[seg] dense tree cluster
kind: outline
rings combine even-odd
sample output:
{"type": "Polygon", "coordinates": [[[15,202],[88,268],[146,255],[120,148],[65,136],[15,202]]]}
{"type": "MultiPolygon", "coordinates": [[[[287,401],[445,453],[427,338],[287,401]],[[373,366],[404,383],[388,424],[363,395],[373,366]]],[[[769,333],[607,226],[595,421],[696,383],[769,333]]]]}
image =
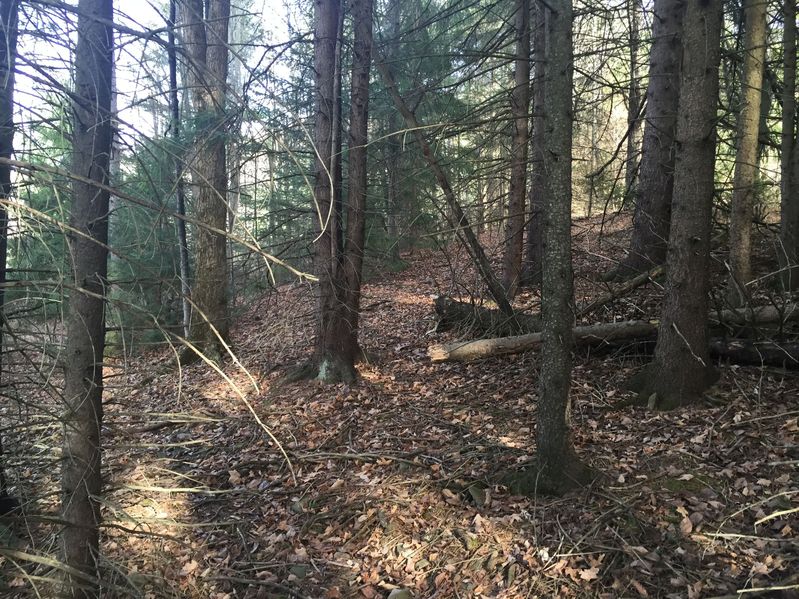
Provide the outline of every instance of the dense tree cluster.
{"type": "MultiPolygon", "coordinates": [[[[626,336],[658,334],[653,359],[636,377],[637,404],[663,410],[694,404],[720,376],[711,359],[711,327],[757,311],[765,288],[772,304],[785,309],[799,284],[799,126],[796,108],[796,1],[749,0],[549,0],[484,1],[308,0],[289,2],[174,0],[155,2],[0,0],[0,373],[5,415],[18,405],[56,421],[61,483],[58,529],[61,551],[50,550],[62,597],[97,597],[106,589],[100,532],[104,507],[104,389],[133,355],[163,350],[168,369],[200,362],[230,382],[227,367],[239,362],[230,336],[243,305],[287,283],[313,286],[316,339],[309,340],[307,361],[287,374],[287,379],[354,384],[367,353],[360,344],[362,282],[375,273],[399,268],[419,248],[464,253],[472,276],[454,294],[478,299],[463,310],[489,333],[528,333],[537,337],[490,345],[479,351],[509,353],[541,346],[540,370],[530,376],[537,386],[536,462],[507,481],[519,493],[566,492],[595,480],[598,473],[578,456],[568,428],[574,340],[614,336],[615,328],[575,329],[577,320],[652,278],[662,277],[664,288],[658,323],[627,323],[626,336]],[[619,213],[632,215],[632,234],[620,261],[606,261],[596,280],[620,286],[608,299],[577,308],[574,292],[572,230],[578,218],[613,220],[619,213]],[[755,226],[770,234],[772,270],[762,277],[753,271],[755,226]],[[540,313],[531,319],[517,300],[526,289],[540,296],[540,313]],[[723,252],[725,293],[710,295],[719,251],[723,252]]],[[[0,465],[0,504],[19,511],[0,465]]],[[[0,436],[16,437],[13,426],[2,425],[0,436]]]]}

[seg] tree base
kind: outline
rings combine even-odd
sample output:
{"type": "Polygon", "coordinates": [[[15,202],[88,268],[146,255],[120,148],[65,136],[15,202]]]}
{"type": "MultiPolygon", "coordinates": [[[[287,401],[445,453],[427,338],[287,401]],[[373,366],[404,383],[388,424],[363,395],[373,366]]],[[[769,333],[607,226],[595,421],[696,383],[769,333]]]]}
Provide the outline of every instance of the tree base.
{"type": "Polygon", "coordinates": [[[625,388],[636,393],[636,398],[629,403],[657,410],[666,411],[689,405],[695,405],[701,401],[703,393],[719,380],[720,374],[718,370],[711,366],[703,368],[701,372],[687,376],[672,376],[669,369],[664,368],[656,362],[652,362],[631,376],[625,383],[625,388]]]}
{"type": "Polygon", "coordinates": [[[528,468],[522,471],[511,472],[505,475],[502,481],[514,494],[532,497],[540,495],[560,496],[572,491],[585,487],[595,481],[598,477],[598,473],[589,466],[585,464],[574,454],[570,452],[569,456],[560,459],[557,469],[543,466],[539,459],[528,468]]]}

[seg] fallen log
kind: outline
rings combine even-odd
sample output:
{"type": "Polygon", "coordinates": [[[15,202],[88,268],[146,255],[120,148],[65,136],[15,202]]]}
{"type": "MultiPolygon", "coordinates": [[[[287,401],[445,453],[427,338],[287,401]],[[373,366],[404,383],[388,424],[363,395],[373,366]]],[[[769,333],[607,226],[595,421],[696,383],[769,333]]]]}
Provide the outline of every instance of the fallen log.
{"type": "Polygon", "coordinates": [[[711,356],[725,358],[734,363],[739,364],[759,366],[763,365],[776,366],[791,369],[799,369],[799,343],[755,342],[744,340],[712,339],[710,343],[711,356]]]}
{"type": "MultiPolygon", "coordinates": [[[[439,320],[438,332],[456,329],[468,330],[475,335],[489,335],[496,337],[519,335],[538,332],[541,328],[541,320],[539,314],[525,314],[517,312],[514,319],[510,319],[500,311],[481,307],[471,303],[458,301],[446,296],[438,296],[434,302],[435,310],[439,320]]],[[[762,325],[782,325],[786,323],[799,320],[799,304],[791,303],[781,306],[762,306],[729,310],[717,310],[709,313],[709,325],[714,328],[725,327],[730,332],[736,332],[743,328],[752,328],[762,325]]],[[[624,290],[630,290],[623,287],[577,310],[577,317],[581,318],[622,295],[624,290]]],[[[658,274],[658,268],[634,280],[639,284],[658,274]]]]}
{"type": "MultiPolygon", "coordinates": [[[[454,361],[470,361],[493,356],[519,353],[533,349],[541,345],[543,338],[543,333],[532,333],[524,335],[435,345],[428,347],[428,354],[433,362],[454,361]]],[[[574,328],[574,341],[576,345],[599,344],[628,339],[638,339],[657,335],[657,324],[644,321],[626,321],[617,323],[601,324],[574,328]]]]}

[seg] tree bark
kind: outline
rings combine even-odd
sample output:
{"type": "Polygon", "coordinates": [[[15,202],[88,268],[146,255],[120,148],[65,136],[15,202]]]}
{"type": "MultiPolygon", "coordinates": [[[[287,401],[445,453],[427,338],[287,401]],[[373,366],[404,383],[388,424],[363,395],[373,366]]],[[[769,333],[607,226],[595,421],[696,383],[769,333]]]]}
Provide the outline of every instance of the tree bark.
{"type": "Polygon", "coordinates": [[[540,283],[542,269],[543,241],[542,226],[543,216],[542,205],[544,193],[544,157],[546,141],[543,119],[546,65],[545,55],[547,30],[547,12],[542,2],[536,2],[534,33],[534,74],[532,83],[533,99],[531,146],[531,177],[528,202],[529,207],[527,219],[527,236],[525,244],[525,263],[523,269],[523,282],[528,285],[540,283]]]}
{"type": "MultiPolygon", "coordinates": [[[[69,296],[64,357],[64,427],[61,512],[63,522],[62,539],[63,562],[67,566],[62,591],[62,596],[85,599],[98,596],[98,556],[100,513],[99,497],[102,489],[101,466],[101,441],[104,339],[105,333],[104,301],[107,285],[107,260],[109,192],[84,181],[72,181],[73,199],[68,244],[74,289],[69,296]]],[[[113,8],[111,0],[80,0],[78,7],[78,38],[75,56],[75,100],[72,105],[73,135],[72,171],[103,185],[108,185],[112,140],[111,105],[113,58],[113,8]]]]}
{"type": "Polygon", "coordinates": [[[753,214],[753,205],[758,165],[758,143],[767,33],[767,3],[763,0],[746,0],[744,6],[745,15],[744,62],[741,99],[742,105],[739,116],[737,136],[737,151],[735,163],[730,230],[730,278],[727,294],[727,302],[734,306],[744,305],[748,300],[746,286],[751,280],[751,233],[753,214]]]}
{"type": "Polygon", "coordinates": [[[170,0],[169,8],[170,12],[168,27],[168,53],[170,92],[170,111],[171,117],[170,130],[174,146],[173,151],[176,203],[176,224],[179,253],[179,272],[181,289],[182,311],[182,325],[184,337],[188,339],[190,334],[191,315],[189,254],[187,241],[186,222],[182,217],[186,215],[185,194],[185,188],[183,176],[183,165],[180,155],[182,143],[181,134],[180,107],[178,93],[177,70],[177,51],[175,39],[175,28],[177,21],[177,0],[170,0]]]}
{"type": "Polygon", "coordinates": [[[324,380],[344,379],[353,380],[356,376],[354,365],[350,366],[345,356],[348,348],[343,345],[349,338],[343,327],[346,322],[340,316],[341,306],[336,285],[339,261],[334,259],[335,254],[336,234],[332,225],[335,218],[333,170],[334,166],[332,154],[335,116],[336,57],[337,35],[340,5],[338,0],[315,0],[314,7],[315,34],[314,39],[315,111],[314,145],[316,153],[314,197],[318,220],[316,251],[316,270],[319,282],[318,322],[315,361],[316,373],[324,380]]]}
{"type": "Polygon", "coordinates": [[[781,224],[780,233],[781,249],[779,253],[783,284],[789,290],[799,289],[799,198],[797,194],[799,187],[799,152],[797,146],[796,73],[797,56],[796,35],[796,0],[784,0],[783,59],[783,99],[781,149],[781,224]]]}
{"type": "MultiPolygon", "coordinates": [[[[15,128],[14,119],[14,89],[15,77],[14,70],[16,62],[18,22],[18,0],[0,0],[0,157],[10,160],[14,151],[13,141],[15,128]]],[[[8,210],[7,206],[13,191],[11,166],[3,162],[0,166],[0,386],[3,386],[3,359],[5,319],[5,285],[7,278],[8,230],[8,210]]],[[[0,514],[5,513],[16,502],[9,497],[5,475],[5,462],[1,437],[0,439],[0,514]]]]}
{"type": "Polygon", "coordinates": [[[579,460],[572,446],[567,418],[570,394],[573,336],[573,278],[571,256],[571,246],[573,86],[572,0],[549,1],[547,47],[546,51],[547,73],[544,106],[544,123],[547,147],[544,157],[543,241],[542,312],[542,345],[537,432],[537,479],[540,490],[559,493],[587,482],[590,472],[579,460]]]}
{"type": "Polygon", "coordinates": [[[711,216],[714,187],[717,103],[718,97],[722,0],[688,0],[683,36],[684,56],[681,72],[681,94],[676,139],[679,150],[675,166],[673,216],[667,263],[668,274],[658,338],[654,359],[648,370],[648,379],[641,395],[646,398],[656,393],[659,408],[666,409],[694,402],[717,377],[709,362],[708,343],[708,307],[711,216]]]}
{"type": "Polygon", "coordinates": [[[321,325],[317,348],[318,378],[326,382],[352,381],[356,378],[355,363],[360,353],[358,338],[361,287],[365,237],[365,219],[367,184],[367,163],[369,78],[371,62],[373,7],[372,0],[353,0],[352,9],[354,36],[350,110],[347,224],[341,260],[332,257],[335,305],[329,313],[321,315],[321,325]]]}
{"type": "Polygon", "coordinates": [[[529,0],[516,0],[515,28],[516,38],[516,53],[514,75],[514,87],[511,97],[511,109],[513,120],[513,132],[511,144],[511,168],[507,218],[505,228],[502,283],[509,299],[514,297],[521,279],[526,187],[527,161],[529,138],[528,132],[529,112],[530,62],[530,9],[529,0]]]}
{"type": "MultiPolygon", "coordinates": [[[[228,71],[227,50],[230,4],[230,0],[211,0],[208,4],[208,13],[204,12],[203,0],[180,0],[182,9],[186,53],[191,58],[186,78],[191,89],[195,124],[195,143],[192,179],[197,195],[194,199],[196,218],[219,231],[226,231],[228,214],[226,158],[226,119],[225,112],[227,75],[228,71]]],[[[197,226],[194,245],[195,263],[195,277],[192,299],[195,307],[190,330],[190,341],[198,350],[214,361],[222,357],[229,330],[226,235],[197,226]]],[[[187,359],[195,352],[184,352],[187,359]]]]}
{"type": "Polygon", "coordinates": [[[653,29],[644,135],[633,230],[629,253],[620,266],[609,274],[609,278],[622,278],[632,276],[665,262],[670,223],[675,157],[675,134],[680,93],[680,76],[683,18],[685,0],[655,0],[653,11],[653,29]]]}

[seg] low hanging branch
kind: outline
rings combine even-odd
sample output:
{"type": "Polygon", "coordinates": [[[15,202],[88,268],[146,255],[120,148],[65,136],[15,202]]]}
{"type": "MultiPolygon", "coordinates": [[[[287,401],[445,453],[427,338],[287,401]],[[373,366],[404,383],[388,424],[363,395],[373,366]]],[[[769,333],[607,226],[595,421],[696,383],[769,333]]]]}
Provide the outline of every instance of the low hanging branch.
{"type": "Polygon", "coordinates": [[[396,83],[384,60],[379,60],[377,66],[395,105],[403,117],[408,128],[412,131],[417,142],[421,147],[425,159],[434,174],[447,202],[448,208],[455,218],[451,218],[445,209],[441,211],[451,226],[462,239],[492,297],[496,302],[501,312],[510,318],[514,318],[514,312],[502,286],[495,276],[486,255],[457,199],[444,170],[436,159],[422,132],[422,128],[415,115],[399,93],[396,83]]]}

